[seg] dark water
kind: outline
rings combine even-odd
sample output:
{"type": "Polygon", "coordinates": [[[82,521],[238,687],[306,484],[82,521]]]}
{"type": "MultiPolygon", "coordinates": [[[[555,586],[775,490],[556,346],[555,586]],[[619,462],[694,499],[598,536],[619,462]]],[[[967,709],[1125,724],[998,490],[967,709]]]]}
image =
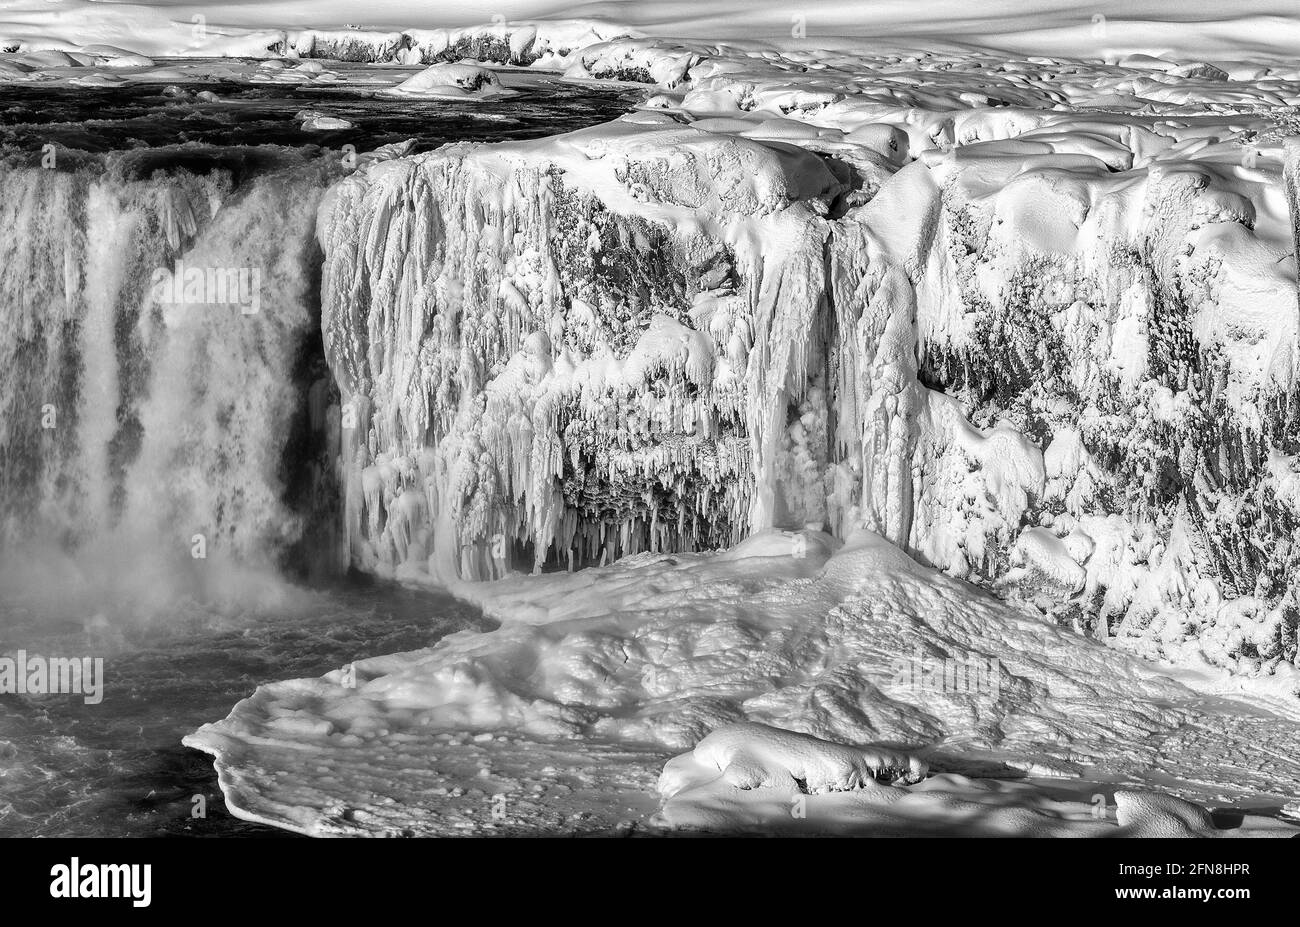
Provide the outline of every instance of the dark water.
{"type": "Polygon", "coordinates": [[[234,819],[225,809],[209,757],[180,745],[181,738],[202,724],[219,719],[259,684],[270,680],[318,676],[358,659],[427,647],[456,629],[488,630],[478,611],[445,595],[376,583],[340,582],[323,589],[303,590],[286,587],[282,602],[233,614],[192,602],[178,603],[175,609],[134,630],[98,629],[71,615],[54,621],[45,609],[0,601],[0,654],[22,649],[41,656],[103,657],[103,701],[88,705],[81,695],[0,695],[0,836],[251,836],[284,832],[234,819]],[[206,801],[206,818],[192,816],[196,794],[206,801]]]}
{"type": "MultiPolygon", "coordinates": [[[[183,596],[148,620],[124,624],[100,617],[129,611],[129,603],[77,604],[55,587],[36,596],[0,585],[0,657],[22,651],[46,657],[87,657],[104,659],[104,701],[88,705],[80,695],[0,694],[0,836],[195,835],[279,835],[280,831],[239,821],[225,810],[209,757],[181,746],[180,738],[206,722],[218,720],[263,682],[320,675],[357,659],[429,646],[449,632],[484,628],[477,611],[438,593],[417,592],[386,584],[339,581],[313,590],[285,585],[261,604],[233,609],[183,596]],[[206,817],[193,817],[195,795],[206,800],[206,817]]],[[[216,156],[237,146],[273,145],[288,156],[311,158],[350,144],[360,151],[412,138],[420,151],[453,141],[492,141],[540,137],[607,121],[628,110],[639,94],[616,88],[576,86],[538,75],[507,75],[502,81],[520,94],[499,101],[427,102],[377,98],[372,88],[234,83],[220,80],[178,85],[180,95],[160,83],[106,88],[0,84],[0,172],[8,165],[39,163],[44,145],[90,153],[72,162],[95,170],[103,153],[138,149],[147,162],[156,150],[190,143],[216,156]],[[306,133],[297,114],[307,109],[353,121],[355,129],[306,133]],[[196,94],[204,89],[217,93],[220,102],[202,102],[196,94]]],[[[189,169],[174,157],[159,162],[169,170],[189,169]]],[[[0,325],[12,307],[0,305],[0,325]]]]}
{"type": "Polygon", "coordinates": [[[574,85],[554,77],[506,72],[501,83],[518,94],[497,100],[436,101],[396,100],[376,96],[377,86],[317,86],[239,83],[224,81],[131,84],[110,88],[0,84],[0,147],[28,152],[35,165],[45,144],[92,152],[181,144],[318,146],[336,149],[349,144],[361,151],[414,138],[416,151],[428,150],[453,141],[498,141],[537,138],[608,121],[627,111],[644,92],[611,86],[574,85]],[[305,132],[298,114],[305,110],[349,120],[355,128],[305,132]],[[205,90],[216,94],[221,102],[205,102],[196,96],[205,90]]]}

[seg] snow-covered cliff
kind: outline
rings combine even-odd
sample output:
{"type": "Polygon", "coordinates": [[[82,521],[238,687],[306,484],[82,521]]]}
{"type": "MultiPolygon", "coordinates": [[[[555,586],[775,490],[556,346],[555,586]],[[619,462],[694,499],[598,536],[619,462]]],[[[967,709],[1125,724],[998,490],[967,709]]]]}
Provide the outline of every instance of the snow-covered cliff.
{"type": "MultiPolygon", "coordinates": [[[[632,553],[721,547],[768,526],[825,528],[843,537],[865,524],[933,566],[1031,603],[1080,630],[1157,655],[1265,672],[1296,655],[1297,310],[1293,230],[1283,172],[1285,125],[1259,106],[1243,115],[1229,74],[1190,67],[918,55],[882,59],[768,56],[626,38],[583,53],[569,70],[579,77],[639,69],[668,89],[639,112],[607,126],[528,145],[461,146],[363,169],[337,188],[321,209],[326,347],[345,398],[348,526],[353,561],[377,572],[489,578],[513,566],[583,566],[632,553]],[[1192,122],[1179,117],[1189,104],[1226,113],[1192,122]]],[[[1279,105],[1297,97],[1296,75],[1279,71],[1267,89],[1279,105]]]]}
{"type": "Polygon", "coordinates": [[[1295,461],[1297,314],[1289,216],[1277,171],[1214,160],[1152,164],[1115,172],[1098,160],[1054,151],[1026,170],[1021,153],[993,143],[922,158],[887,185],[835,247],[836,304],[857,343],[845,345],[846,397],[859,394],[866,521],[928,562],[956,575],[986,580],[1098,635],[1135,639],[1149,656],[1204,656],[1249,671],[1295,657],[1297,512],[1291,490],[1295,461]],[[926,206],[900,224],[901,199],[926,206]],[[913,425],[900,435],[893,406],[913,425]]]}

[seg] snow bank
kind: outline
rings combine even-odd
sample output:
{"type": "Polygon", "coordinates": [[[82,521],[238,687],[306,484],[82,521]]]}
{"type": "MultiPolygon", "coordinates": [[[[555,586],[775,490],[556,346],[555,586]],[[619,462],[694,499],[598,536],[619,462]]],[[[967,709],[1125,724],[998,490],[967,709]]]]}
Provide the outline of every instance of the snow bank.
{"type": "Polygon", "coordinates": [[[1243,831],[1218,829],[1205,808],[1167,794],[1127,790],[1113,792],[1114,808],[1105,803],[1107,795],[1057,797],[1024,783],[974,779],[949,772],[926,778],[914,759],[911,773],[893,782],[880,782],[876,770],[905,763],[903,757],[870,749],[862,751],[761,725],[730,725],[711,732],[693,751],[668,761],[658,785],[665,804],[656,821],[669,828],[725,832],[744,830],[793,834],[801,833],[889,836],[945,835],[1043,837],[1207,837],[1267,833],[1273,829],[1256,818],[1243,831]],[[818,775],[829,787],[811,788],[818,775]]]}
{"type": "MultiPolygon", "coordinates": [[[[928,767],[921,760],[890,750],[871,747],[855,748],[760,724],[749,723],[728,725],[715,729],[698,743],[690,755],[692,764],[718,770],[725,784],[738,789],[771,788],[794,785],[802,792],[848,791],[864,787],[867,782],[882,779],[910,784],[924,780],[928,767]]],[[[677,769],[671,761],[660,780],[659,792],[671,796],[680,790],[677,769]]]]}

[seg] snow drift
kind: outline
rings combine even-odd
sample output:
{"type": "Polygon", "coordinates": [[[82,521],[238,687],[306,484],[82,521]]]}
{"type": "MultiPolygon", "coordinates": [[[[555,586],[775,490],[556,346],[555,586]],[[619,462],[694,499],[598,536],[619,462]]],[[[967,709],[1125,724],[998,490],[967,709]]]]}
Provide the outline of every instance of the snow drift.
{"type": "Polygon", "coordinates": [[[884,834],[1087,835],[1291,835],[1295,828],[1251,813],[1233,830],[1215,826],[1203,806],[1235,801],[1250,809],[1277,808],[1298,792],[1295,721],[1208,698],[1142,661],[1052,625],[916,563],[900,549],[865,531],[842,546],[824,534],[765,531],[722,554],[640,555],[590,570],[472,584],[462,590],[502,625],[492,632],[452,634],[428,649],[357,661],[323,677],[265,684],[218,722],[187,736],[185,743],[214,755],[228,803],[239,816],[312,835],[609,833],[644,827],[884,834]],[[1125,807],[1139,810],[1152,827],[1136,828],[1125,807]]]}

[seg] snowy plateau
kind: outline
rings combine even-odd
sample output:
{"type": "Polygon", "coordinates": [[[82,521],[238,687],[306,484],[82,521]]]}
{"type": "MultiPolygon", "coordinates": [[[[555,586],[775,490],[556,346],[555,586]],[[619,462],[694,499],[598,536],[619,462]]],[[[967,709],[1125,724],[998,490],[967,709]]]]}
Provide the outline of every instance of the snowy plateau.
{"type": "MultiPolygon", "coordinates": [[[[342,5],[219,3],[195,31],[188,5],[0,2],[0,83],[117,86],[163,79],[192,59],[238,82],[375,83],[381,100],[495,99],[518,69],[643,89],[631,112],[603,124],[541,139],[371,150],[338,172],[295,167],[296,187],[261,188],[229,208],[270,211],[281,224],[240,247],[276,255],[264,305],[286,305],[231,376],[280,403],[289,334],[314,317],[303,296],[319,281],[320,333],[333,384],[313,397],[313,416],[327,437],[336,563],[390,582],[448,589],[500,626],[451,634],[430,648],[359,660],[320,678],[270,681],[184,742],[213,756],[229,809],[243,818],[310,835],[752,832],[917,835],[1291,836],[1300,832],[1300,349],[1296,252],[1300,236],[1300,17],[1264,0],[1241,4],[1237,18],[1125,17],[1123,4],[1025,4],[1025,16],[960,24],[953,3],[927,0],[900,22],[870,2],[857,36],[845,5],[809,3],[806,31],[774,4],[755,7],[763,37],[727,33],[727,15],[675,23],[615,2],[574,20],[558,5],[482,26],[413,21],[395,3],[374,5],[375,26],[346,27],[342,5]],[[279,242],[280,228],[304,229],[315,241],[279,242]]],[[[229,555],[268,563],[286,542],[274,480],[252,461],[229,555]]],[[[221,223],[220,192],[201,179],[149,193],[181,227],[221,223]]],[[[258,418],[236,403],[250,430],[241,460],[283,440],[284,412],[258,418]]],[[[149,442],[191,412],[174,409],[143,426],[149,442]]],[[[304,110],[303,126],[336,130],[330,117],[304,110]]],[[[159,447],[148,483],[179,456],[159,447]]]]}

